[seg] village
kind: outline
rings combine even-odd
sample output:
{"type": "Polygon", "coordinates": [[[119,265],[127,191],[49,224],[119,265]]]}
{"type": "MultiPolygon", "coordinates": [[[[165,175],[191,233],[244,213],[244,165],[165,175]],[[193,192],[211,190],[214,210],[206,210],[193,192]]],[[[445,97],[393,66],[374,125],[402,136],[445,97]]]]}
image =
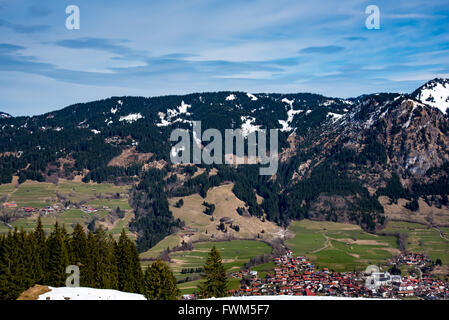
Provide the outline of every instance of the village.
{"type": "MultiPolygon", "coordinates": [[[[34,213],[40,213],[40,215],[45,215],[55,213],[60,213],[66,210],[75,209],[79,209],[86,213],[96,213],[99,209],[92,206],[86,205],[69,205],[65,207],[61,204],[56,204],[45,206],[44,208],[40,208],[29,206],[23,206],[19,207],[15,202],[6,202],[2,204],[2,208],[18,209],[19,212],[31,214],[34,213]]],[[[106,210],[110,208],[103,206],[101,209],[106,210]]]]}
{"type": "Polygon", "coordinates": [[[241,279],[242,286],[236,290],[230,290],[231,295],[238,297],[268,295],[291,295],[377,298],[387,298],[392,299],[408,297],[430,300],[449,299],[449,283],[443,281],[431,276],[429,272],[432,261],[425,254],[405,253],[387,261],[387,267],[401,265],[414,266],[420,271],[418,276],[404,275],[393,275],[386,271],[382,272],[378,271],[373,273],[357,272],[333,272],[326,268],[317,271],[314,265],[303,256],[293,257],[291,251],[287,251],[284,255],[273,259],[275,264],[274,273],[268,274],[262,279],[258,277],[258,273],[249,269],[233,273],[232,277],[241,279]],[[376,279],[376,282],[370,283],[366,279],[376,279]]]}

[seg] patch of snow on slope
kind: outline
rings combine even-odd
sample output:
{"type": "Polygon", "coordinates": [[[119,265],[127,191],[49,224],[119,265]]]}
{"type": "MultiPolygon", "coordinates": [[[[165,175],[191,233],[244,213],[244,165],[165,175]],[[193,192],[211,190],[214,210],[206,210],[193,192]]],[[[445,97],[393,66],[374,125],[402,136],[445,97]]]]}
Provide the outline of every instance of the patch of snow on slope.
{"type": "Polygon", "coordinates": [[[183,102],[185,101],[182,101],[180,106],[178,107],[179,113],[180,114],[185,114],[187,113],[187,109],[191,107],[192,106],[183,102]]]}
{"type": "Polygon", "coordinates": [[[241,128],[243,137],[244,136],[246,136],[251,133],[257,131],[260,127],[260,125],[254,125],[255,120],[257,120],[253,117],[249,116],[241,116],[242,124],[241,128]]]}
{"type": "Polygon", "coordinates": [[[231,94],[227,96],[225,100],[228,101],[232,101],[236,99],[236,96],[233,94],[231,94]]]}
{"type": "Polygon", "coordinates": [[[331,99],[330,100],[326,100],[326,101],[320,104],[323,106],[328,106],[332,104],[333,103],[335,103],[335,101],[331,99]]]}
{"type": "MultiPolygon", "coordinates": [[[[186,111],[192,106],[190,104],[186,104],[183,100],[180,106],[179,106],[175,109],[167,109],[167,113],[161,112],[158,113],[160,120],[160,122],[155,124],[160,127],[164,126],[167,126],[173,123],[172,119],[182,114],[189,115],[190,115],[190,113],[186,111]]],[[[179,119],[175,119],[174,123],[175,122],[180,120],[179,119]]]]}
{"type": "Polygon", "coordinates": [[[287,98],[283,98],[281,101],[289,105],[291,107],[290,108],[287,112],[287,120],[278,120],[278,121],[282,126],[282,127],[281,131],[286,132],[284,131],[289,131],[293,130],[293,128],[289,126],[293,120],[295,114],[297,114],[303,112],[303,110],[293,110],[293,104],[294,100],[288,100],[287,98]]]}
{"type": "Polygon", "coordinates": [[[164,127],[169,125],[172,123],[164,119],[161,119],[161,122],[156,124],[156,126],[160,127],[164,127]]]}
{"type": "Polygon", "coordinates": [[[335,121],[336,121],[340,119],[345,115],[341,114],[340,114],[329,112],[327,114],[328,117],[332,117],[332,120],[335,121]]]}
{"type": "MultiPolygon", "coordinates": [[[[403,126],[403,128],[408,128],[411,122],[414,110],[416,109],[416,103],[412,101],[413,105],[412,109],[410,113],[409,117],[407,121],[403,126]]],[[[410,101],[409,99],[408,101],[410,101]]]]}
{"type": "Polygon", "coordinates": [[[65,299],[74,300],[147,300],[143,295],[139,294],[123,292],[117,290],[105,289],[99,289],[83,287],[61,287],[57,288],[53,287],[49,287],[50,291],[39,296],[38,300],[67,300],[65,299]]]}
{"type": "Polygon", "coordinates": [[[121,123],[121,121],[125,121],[129,123],[135,122],[136,121],[144,117],[139,113],[134,113],[136,114],[130,114],[126,116],[121,116],[119,120],[121,123]]]}
{"type": "Polygon", "coordinates": [[[248,97],[249,98],[253,101],[257,101],[258,99],[256,96],[250,93],[246,93],[246,94],[248,97]]]}
{"type": "Polygon", "coordinates": [[[289,105],[291,106],[289,107],[292,107],[294,100],[290,100],[286,98],[283,98],[281,101],[289,105]]]}
{"type": "Polygon", "coordinates": [[[0,112],[0,119],[12,118],[10,117],[12,116],[8,114],[3,112],[0,112]]]}

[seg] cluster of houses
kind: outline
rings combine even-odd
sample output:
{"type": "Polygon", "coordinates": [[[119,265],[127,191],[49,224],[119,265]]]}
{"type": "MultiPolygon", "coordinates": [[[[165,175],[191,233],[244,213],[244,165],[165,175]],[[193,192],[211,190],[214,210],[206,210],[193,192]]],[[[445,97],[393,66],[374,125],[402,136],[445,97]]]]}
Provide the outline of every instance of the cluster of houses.
{"type": "Polygon", "coordinates": [[[81,206],[81,210],[85,213],[94,213],[98,211],[98,209],[91,206],[81,206]]]}
{"type": "Polygon", "coordinates": [[[17,208],[17,204],[14,202],[5,202],[1,205],[5,208],[17,208]]]}
{"type": "Polygon", "coordinates": [[[13,202],[6,202],[2,204],[3,209],[4,208],[10,208],[14,209],[15,208],[19,208],[19,211],[21,211],[25,213],[33,213],[38,212],[42,214],[45,214],[57,212],[61,211],[61,207],[57,205],[49,206],[47,206],[43,208],[37,208],[30,206],[26,206],[18,207],[17,203],[13,202]]]}
{"type": "Polygon", "coordinates": [[[60,206],[56,204],[54,205],[47,206],[39,210],[39,211],[41,214],[42,215],[46,215],[61,212],[65,209],[63,206],[60,206]]]}
{"type": "MultiPolygon", "coordinates": [[[[387,272],[379,272],[367,274],[363,272],[331,272],[327,267],[317,271],[314,265],[304,257],[292,257],[292,252],[288,251],[285,255],[274,258],[275,267],[273,273],[267,275],[263,278],[259,278],[256,271],[244,270],[232,274],[234,278],[244,279],[240,288],[236,290],[231,290],[231,294],[235,296],[274,295],[304,295],[311,296],[318,295],[348,297],[385,298],[396,298],[408,296],[413,296],[424,299],[449,299],[449,283],[433,278],[429,273],[424,273],[419,277],[391,275],[387,272]],[[366,279],[376,279],[376,286],[369,286],[366,279]]],[[[418,254],[401,255],[397,261],[418,266],[424,266],[431,261],[427,256],[418,254]]]]}
{"type": "MultiPolygon", "coordinates": [[[[67,207],[67,208],[62,205],[58,204],[49,205],[42,208],[37,208],[30,206],[23,206],[19,208],[15,202],[6,202],[2,204],[3,208],[17,208],[21,211],[29,214],[38,212],[41,215],[46,215],[50,214],[63,212],[64,210],[68,210],[72,208],[71,206],[67,207]]],[[[73,208],[77,208],[81,210],[85,213],[91,214],[97,212],[99,209],[92,206],[87,205],[83,205],[79,207],[73,206],[73,208]]],[[[108,210],[108,207],[103,207],[104,210],[108,210]]]]}
{"type": "Polygon", "coordinates": [[[393,258],[388,260],[386,264],[393,265],[402,265],[415,266],[419,268],[423,268],[432,263],[431,259],[426,255],[421,253],[400,253],[402,254],[396,256],[393,258]]]}

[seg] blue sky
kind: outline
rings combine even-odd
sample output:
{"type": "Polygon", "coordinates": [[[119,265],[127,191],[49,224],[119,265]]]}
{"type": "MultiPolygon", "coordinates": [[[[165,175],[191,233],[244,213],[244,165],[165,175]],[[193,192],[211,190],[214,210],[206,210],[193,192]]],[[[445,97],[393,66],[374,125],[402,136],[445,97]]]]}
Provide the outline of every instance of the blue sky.
{"type": "Polygon", "coordinates": [[[347,97],[376,92],[409,92],[434,77],[449,77],[449,6],[447,0],[416,1],[412,0],[379,1],[335,0],[292,1],[286,0],[207,1],[197,0],[170,1],[58,0],[0,0],[0,110],[15,115],[34,115],[61,108],[71,104],[114,96],[131,95],[150,96],[210,91],[235,90],[253,92],[311,92],[340,97],[347,97]],[[67,30],[65,7],[73,4],[80,8],[80,30],[67,30]],[[380,30],[367,30],[365,7],[376,4],[380,10],[380,30]]]}

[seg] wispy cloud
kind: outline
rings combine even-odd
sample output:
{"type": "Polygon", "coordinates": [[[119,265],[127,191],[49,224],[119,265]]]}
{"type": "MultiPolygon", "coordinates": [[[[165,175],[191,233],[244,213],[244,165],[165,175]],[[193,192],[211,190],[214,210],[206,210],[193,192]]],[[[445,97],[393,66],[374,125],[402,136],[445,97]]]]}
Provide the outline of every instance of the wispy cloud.
{"type": "Polygon", "coordinates": [[[345,37],[342,39],[349,41],[364,41],[369,39],[367,37],[357,36],[351,36],[349,37],[345,37]]]}
{"type": "Polygon", "coordinates": [[[437,19],[445,16],[443,16],[427,14],[413,13],[399,13],[397,14],[387,14],[384,16],[385,18],[398,19],[408,19],[406,20],[413,19],[437,19]]]}
{"type": "Polygon", "coordinates": [[[313,46],[304,48],[299,51],[299,53],[306,54],[333,54],[341,51],[345,49],[344,47],[340,46],[332,45],[328,45],[330,46],[313,46]]]}
{"type": "Polygon", "coordinates": [[[141,58],[146,56],[145,52],[143,51],[131,49],[130,47],[126,45],[130,41],[122,39],[94,38],[96,37],[87,37],[81,38],[55,41],[54,44],[62,47],[74,49],[88,49],[105,51],[111,53],[130,59],[133,58],[141,58]]]}
{"type": "Polygon", "coordinates": [[[2,27],[7,28],[16,32],[25,34],[42,32],[47,31],[51,28],[47,25],[29,25],[15,24],[10,22],[3,19],[0,19],[0,27],[2,27]]]}
{"type": "Polygon", "coordinates": [[[130,0],[125,2],[98,0],[80,4],[81,16],[81,30],[65,30],[65,2],[50,0],[0,0],[0,93],[3,103],[11,108],[10,113],[23,106],[24,99],[18,97],[17,92],[31,94],[29,99],[37,109],[47,111],[54,103],[69,104],[78,96],[77,101],[119,94],[155,95],[203,91],[232,90],[292,92],[306,91],[345,97],[376,91],[410,91],[426,76],[448,73],[449,11],[446,0],[429,0],[424,6],[417,0],[378,1],[381,15],[381,30],[367,30],[365,26],[367,1],[339,0],[317,0],[312,4],[295,0],[238,0],[152,1],[130,0]]]}
{"type": "Polygon", "coordinates": [[[39,5],[34,5],[30,6],[27,10],[27,16],[32,18],[35,17],[43,17],[47,16],[52,13],[52,10],[51,10],[41,4],[39,5]]]}
{"type": "Polygon", "coordinates": [[[9,53],[14,52],[25,49],[25,47],[12,44],[4,43],[0,43],[0,53],[9,53]]]}

